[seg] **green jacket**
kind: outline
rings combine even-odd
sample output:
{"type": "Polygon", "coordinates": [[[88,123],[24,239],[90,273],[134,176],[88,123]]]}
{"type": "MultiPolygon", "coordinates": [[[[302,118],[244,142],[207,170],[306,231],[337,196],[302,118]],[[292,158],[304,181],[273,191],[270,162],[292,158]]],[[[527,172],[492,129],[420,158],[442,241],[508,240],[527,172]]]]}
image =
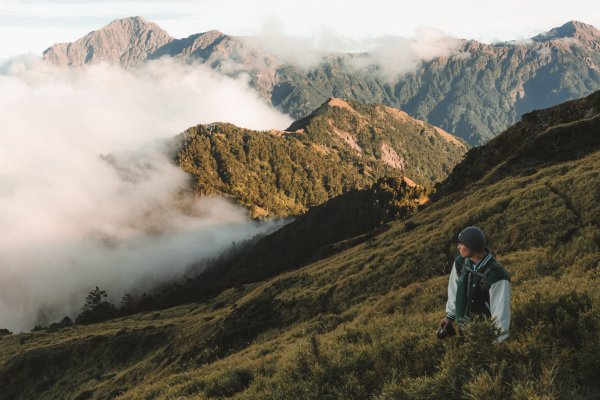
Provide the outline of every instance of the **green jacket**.
{"type": "Polygon", "coordinates": [[[447,319],[456,320],[460,326],[474,315],[482,315],[494,318],[501,331],[498,341],[508,338],[511,314],[510,306],[511,300],[511,291],[510,276],[501,263],[497,260],[486,246],[486,256],[476,264],[469,258],[456,257],[453,265],[448,285],[448,300],[446,306],[447,319]]]}

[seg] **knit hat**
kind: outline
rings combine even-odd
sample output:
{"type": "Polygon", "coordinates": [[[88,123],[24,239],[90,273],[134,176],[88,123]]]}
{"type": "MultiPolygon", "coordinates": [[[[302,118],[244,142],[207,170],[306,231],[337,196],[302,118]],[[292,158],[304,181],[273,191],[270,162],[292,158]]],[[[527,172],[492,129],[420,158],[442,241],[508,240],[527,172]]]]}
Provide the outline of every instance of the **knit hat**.
{"type": "Polygon", "coordinates": [[[473,226],[462,229],[458,236],[458,241],[466,246],[473,251],[480,252],[484,250],[485,242],[485,237],[482,230],[480,228],[473,226]]]}

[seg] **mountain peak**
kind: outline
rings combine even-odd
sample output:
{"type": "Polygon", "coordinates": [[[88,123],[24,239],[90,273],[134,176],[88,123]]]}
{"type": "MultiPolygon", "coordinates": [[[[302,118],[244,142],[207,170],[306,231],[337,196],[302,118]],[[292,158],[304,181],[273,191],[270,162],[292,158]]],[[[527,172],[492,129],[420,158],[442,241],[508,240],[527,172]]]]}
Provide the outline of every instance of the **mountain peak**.
{"type": "Polygon", "coordinates": [[[600,40],[600,31],[592,25],[584,23],[580,21],[572,20],[559,27],[554,28],[542,34],[533,37],[533,40],[540,42],[554,39],[569,38],[573,38],[587,40],[600,40]]]}
{"type": "Polygon", "coordinates": [[[322,103],[319,107],[306,116],[300,119],[293,122],[285,131],[292,132],[297,131],[303,129],[316,117],[322,114],[327,113],[330,109],[334,107],[341,108],[351,113],[355,114],[359,114],[351,105],[348,101],[341,98],[333,97],[329,97],[326,101],[322,103]]]}
{"type": "Polygon", "coordinates": [[[346,108],[344,107],[349,107],[349,105],[347,101],[341,98],[334,97],[330,97],[326,102],[328,105],[333,106],[341,107],[346,108]]]}
{"type": "Polygon", "coordinates": [[[329,107],[338,107],[355,114],[359,114],[351,105],[347,100],[340,98],[335,97],[331,97],[323,104],[328,106],[329,107]]]}
{"type": "Polygon", "coordinates": [[[100,29],[91,32],[74,42],[68,43],[59,43],[50,47],[43,52],[43,58],[57,65],[68,65],[79,66],[85,64],[104,61],[120,64],[124,66],[134,65],[142,61],[150,54],[174,39],[155,23],[151,22],[140,16],[135,16],[114,20],[100,29]]]}
{"type": "Polygon", "coordinates": [[[131,27],[137,30],[142,30],[145,28],[152,28],[162,30],[157,24],[146,20],[143,16],[133,16],[124,18],[112,20],[111,22],[97,30],[96,31],[113,29],[123,27],[131,27]]]}
{"type": "Polygon", "coordinates": [[[290,132],[301,132],[317,117],[329,119],[329,123],[332,127],[336,125],[335,121],[336,117],[332,115],[332,110],[337,108],[342,110],[346,115],[352,117],[357,123],[362,124],[369,120],[375,115],[379,118],[390,118],[400,125],[412,125],[430,131],[434,133],[445,141],[461,148],[466,148],[466,145],[455,136],[438,127],[429,124],[413,117],[400,109],[387,106],[383,104],[362,104],[354,101],[336,97],[330,97],[310,114],[305,117],[293,122],[285,131],[290,132]]]}
{"type": "Polygon", "coordinates": [[[142,16],[130,16],[132,17],[128,17],[116,19],[112,20],[109,24],[105,25],[104,28],[108,26],[115,24],[127,23],[131,22],[141,24],[148,24],[148,23],[152,24],[152,23],[148,21],[142,16]]]}

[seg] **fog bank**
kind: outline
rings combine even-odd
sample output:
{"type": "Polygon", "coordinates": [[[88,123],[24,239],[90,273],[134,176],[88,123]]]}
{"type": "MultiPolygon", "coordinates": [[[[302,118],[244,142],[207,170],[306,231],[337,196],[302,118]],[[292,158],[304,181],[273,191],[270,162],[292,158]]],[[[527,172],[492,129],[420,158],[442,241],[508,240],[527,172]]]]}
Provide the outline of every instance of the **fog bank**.
{"type": "Polygon", "coordinates": [[[189,178],[173,164],[166,145],[171,137],[195,124],[222,121],[256,129],[285,128],[292,120],[265,104],[243,81],[227,78],[201,65],[183,65],[164,59],[127,70],[103,64],[76,69],[60,69],[31,58],[12,59],[0,68],[0,117],[3,123],[0,135],[0,227],[3,236],[0,242],[0,326],[15,330],[30,330],[35,323],[54,321],[67,314],[74,316],[82,304],[86,293],[96,285],[109,292],[117,303],[123,293],[134,288],[148,288],[159,282],[181,275],[191,262],[215,256],[232,243],[273,228],[272,223],[259,224],[249,220],[244,209],[218,198],[196,199],[189,191],[189,178]],[[40,312],[44,313],[46,321],[39,321],[40,312]]]}

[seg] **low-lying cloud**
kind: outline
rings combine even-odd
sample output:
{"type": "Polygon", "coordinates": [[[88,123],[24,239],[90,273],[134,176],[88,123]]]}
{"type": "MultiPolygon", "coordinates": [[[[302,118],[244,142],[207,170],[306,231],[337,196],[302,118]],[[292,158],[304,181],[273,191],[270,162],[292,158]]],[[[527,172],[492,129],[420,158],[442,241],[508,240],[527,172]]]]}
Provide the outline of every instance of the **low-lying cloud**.
{"type": "Polygon", "coordinates": [[[291,122],[289,118],[272,109],[241,81],[222,76],[201,65],[185,65],[165,59],[150,62],[138,68],[126,69],[103,64],[74,69],[59,69],[37,59],[15,59],[0,68],[0,188],[0,326],[15,330],[28,330],[36,323],[47,323],[78,312],[87,291],[97,285],[109,291],[115,302],[128,290],[149,288],[156,283],[181,276],[192,262],[216,256],[233,243],[272,229],[274,224],[250,222],[245,210],[220,198],[195,198],[189,191],[189,178],[173,164],[166,149],[170,138],[192,125],[216,121],[226,121],[254,129],[283,128],[291,122]]]}
{"type": "Polygon", "coordinates": [[[405,37],[392,35],[360,39],[352,38],[337,34],[332,30],[324,28],[307,37],[298,37],[287,34],[285,28],[281,22],[273,18],[266,21],[259,36],[245,39],[253,50],[265,51],[283,64],[291,64],[306,69],[314,68],[331,56],[346,58],[345,65],[354,70],[366,70],[370,73],[379,73],[385,80],[394,81],[406,73],[414,71],[422,61],[430,61],[438,57],[467,57],[471,54],[462,51],[465,41],[449,35],[436,29],[423,27],[416,30],[414,35],[405,37]]]}
{"type": "Polygon", "coordinates": [[[369,50],[353,60],[351,64],[356,68],[362,69],[374,66],[378,68],[385,79],[392,81],[409,72],[416,70],[420,63],[430,61],[436,58],[456,56],[461,57],[466,57],[470,54],[462,51],[464,41],[447,35],[437,30],[429,28],[423,28],[418,30],[414,37],[387,36],[372,39],[366,42],[365,46],[369,50]]]}

